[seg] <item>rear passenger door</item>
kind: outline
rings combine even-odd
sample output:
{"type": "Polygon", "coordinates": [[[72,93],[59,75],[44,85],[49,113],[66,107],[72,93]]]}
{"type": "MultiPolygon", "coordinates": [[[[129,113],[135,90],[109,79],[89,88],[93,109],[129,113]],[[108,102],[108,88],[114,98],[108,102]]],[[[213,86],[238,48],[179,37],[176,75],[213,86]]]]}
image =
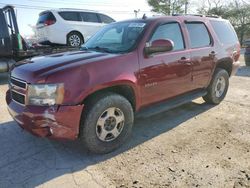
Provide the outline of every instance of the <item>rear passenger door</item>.
{"type": "Polygon", "coordinates": [[[192,75],[192,83],[193,89],[195,89],[204,88],[208,86],[215,63],[215,59],[216,55],[214,46],[213,45],[213,40],[204,22],[198,21],[187,21],[185,22],[189,38],[189,46],[191,53],[191,60],[193,68],[192,75]]]}
{"type": "Polygon", "coordinates": [[[86,39],[90,38],[92,35],[96,33],[99,29],[105,25],[105,24],[100,23],[98,15],[96,13],[88,12],[80,12],[80,15],[82,20],[81,24],[82,22],[82,32],[85,36],[86,39]]]}

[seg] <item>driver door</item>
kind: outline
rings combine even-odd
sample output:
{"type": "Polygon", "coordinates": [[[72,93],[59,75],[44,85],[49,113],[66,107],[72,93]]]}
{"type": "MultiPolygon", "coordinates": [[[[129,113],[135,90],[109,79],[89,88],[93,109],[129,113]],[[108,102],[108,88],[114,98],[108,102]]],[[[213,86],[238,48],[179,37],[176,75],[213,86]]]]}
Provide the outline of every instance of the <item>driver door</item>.
{"type": "Polygon", "coordinates": [[[169,52],[154,54],[148,57],[143,57],[140,62],[141,69],[139,82],[141,91],[142,99],[142,105],[146,105],[168,99],[184,93],[190,91],[192,88],[191,75],[192,67],[190,58],[191,58],[190,54],[188,50],[186,50],[182,32],[179,22],[170,22],[172,23],[167,23],[157,26],[154,31],[150,40],[148,44],[155,40],[161,39],[165,39],[172,40],[174,44],[174,49],[169,52]]]}

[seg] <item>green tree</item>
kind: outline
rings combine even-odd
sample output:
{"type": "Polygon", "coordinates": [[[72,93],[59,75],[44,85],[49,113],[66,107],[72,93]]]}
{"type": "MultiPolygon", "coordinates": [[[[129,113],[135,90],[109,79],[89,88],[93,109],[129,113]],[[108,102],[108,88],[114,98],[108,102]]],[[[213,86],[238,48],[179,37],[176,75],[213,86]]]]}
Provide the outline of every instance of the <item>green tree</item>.
{"type": "Polygon", "coordinates": [[[235,0],[235,2],[230,4],[228,7],[228,11],[225,12],[224,16],[225,18],[230,20],[236,31],[239,38],[241,45],[245,39],[249,37],[250,37],[250,4],[239,4],[238,1],[235,0]]]}
{"type": "Polygon", "coordinates": [[[167,15],[175,14],[180,13],[184,13],[185,11],[185,4],[187,7],[188,1],[189,0],[148,0],[148,4],[153,8],[152,11],[159,13],[161,13],[167,15]]]}
{"type": "Polygon", "coordinates": [[[245,39],[250,38],[250,3],[243,0],[235,0],[229,1],[226,5],[225,3],[223,4],[221,0],[203,0],[203,4],[202,5],[198,10],[199,14],[212,15],[217,15],[222,17],[223,18],[230,20],[236,31],[239,38],[240,43],[242,44],[245,39]]]}

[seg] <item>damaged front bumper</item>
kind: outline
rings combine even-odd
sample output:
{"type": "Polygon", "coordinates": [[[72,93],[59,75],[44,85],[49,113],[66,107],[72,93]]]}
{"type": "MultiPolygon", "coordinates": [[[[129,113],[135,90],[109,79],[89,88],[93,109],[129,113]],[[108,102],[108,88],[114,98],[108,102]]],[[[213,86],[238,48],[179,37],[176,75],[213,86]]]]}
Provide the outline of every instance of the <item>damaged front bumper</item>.
{"type": "Polygon", "coordinates": [[[10,114],[17,123],[24,129],[28,131],[34,135],[41,137],[46,137],[59,140],[74,140],[78,138],[82,111],[83,111],[84,105],[68,106],[53,106],[49,107],[41,106],[25,106],[17,103],[11,99],[10,93],[8,90],[6,96],[6,101],[8,105],[8,109],[10,114]]]}

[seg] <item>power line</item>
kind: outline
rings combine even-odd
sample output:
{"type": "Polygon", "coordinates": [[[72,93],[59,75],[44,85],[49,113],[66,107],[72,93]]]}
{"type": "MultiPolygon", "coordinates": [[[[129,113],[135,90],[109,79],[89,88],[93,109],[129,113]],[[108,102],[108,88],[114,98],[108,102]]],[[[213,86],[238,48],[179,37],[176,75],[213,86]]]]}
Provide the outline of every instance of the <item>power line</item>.
{"type": "MultiPolygon", "coordinates": [[[[58,9],[54,7],[36,6],[29,5],[19,4],[12,4],[14,7],[22,9],[40,10],[45,10],[54,9],[58,9]]],[[[98,11],[103,12],[107,12],[117,14],[134,14],[134,12],[132,11],[121,11],[113,10],[115,11],[109,10],[103,10],[97,9],[98,11]]],[[[152,13],[149,11],[143,11],[141,12],[148,13],[152,13]]],[[[8,4],[2,3],[0,3],[2,5],[6,5],[8,4]]]]}
{"type": "MultiPolygon", "coordinates": [[[[75,2],[73,4],[87,6],[93,6],[97,7],[95,6],[105,7],[109,7],[115,4],[113,3],[106,3],[105,1],[105,4],[95,3],[85,3],[77,1],[73,1],[75,2]]],[[[37,0],[33,1],[35,0],[28,0],[26,1],[30,1],[34,3],[38,2],[39,3],[45,3],[52,4],[59,3],[65,5],[72,5],[72,3],[73,2],[67,2],[58,0],[56,1],[50,2],[52,1],[37,0]]],[[[127,6],[127,4],[120,4],[119,2],[119,7],[122,6],[127,6]]]]}

